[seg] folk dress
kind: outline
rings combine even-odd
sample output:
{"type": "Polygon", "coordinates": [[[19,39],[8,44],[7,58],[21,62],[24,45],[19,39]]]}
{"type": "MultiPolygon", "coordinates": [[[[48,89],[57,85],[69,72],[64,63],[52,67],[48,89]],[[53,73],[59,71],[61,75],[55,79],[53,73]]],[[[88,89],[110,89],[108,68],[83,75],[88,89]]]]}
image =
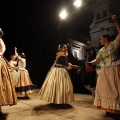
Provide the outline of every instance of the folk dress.
{"type": "Polygon", "coordinates": [[[11,60],[9,62],[10,65],[13,69],[12,72],[13,77],[15,85],[17,83],[18,77],[18,73],[16,69],[13,68],[15,67],[17,66],[17,61],[11,60]]]}
{"type": "Polygon", "coordinates": [[[97,81],[94,104],[97,108],[105,110],[106,112],[119,113],[120,113],[120,73],[119,75],[120,69],[120,60],[117,55],[118,49],[120,45],[120,43],[115,40],[114,41],[110,43],[109,47],[107,49],[104,47],[99,50],[97,57],[98,57],[103,61],[100,72],[99,73],[97,81]]]}
{"type": "Polygon", "coordinates": [[[58,52],[56,58],[55,62],[54,64],[48,72],[48,73],[42,86],[39,92],[39,99],[50,103],[59,104],[68,104],[74,101],[73,87],[72,84],[71,79],[69,75],[68,70],[72,64],[68,63],[68,59],[67,58],[62,52],[58,52]]]}
{"type": "Polygon", "coordinates": [[[0,106],[12,105],[16,105],[17,103],[17,98],[15,90],[15,86],[12,74],[12,71],[8,61],[3,57],[3,55],[6,49],[5,45],[2,39],[0,37],[0,106]]]}
{"type": "Polygon", "coordinates": [[[27,95],[34,92],[34,86],[31,80],[28,72],[26,68],[25,70],[26,64],[26,59],[22,58],[18,56],[17,56],[19,60],[18,63],[18,67],[17,65],[18,69],[18,79],[16,85],[15,85],[17,96],[22,95],[27,95]]]}

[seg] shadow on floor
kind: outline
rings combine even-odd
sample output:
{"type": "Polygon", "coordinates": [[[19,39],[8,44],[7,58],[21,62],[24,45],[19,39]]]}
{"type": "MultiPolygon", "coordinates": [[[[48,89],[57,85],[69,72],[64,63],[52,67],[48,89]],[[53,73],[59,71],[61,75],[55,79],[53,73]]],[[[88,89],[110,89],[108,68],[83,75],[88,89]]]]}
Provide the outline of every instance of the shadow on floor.
{"type": "Polygon", "coordinates": [[[74,108],[69,104],[49,104],[50,107],[57,109],[67,109],[74,108]]]}
{"type": "Polygon", "coordinates": [[[1,117],[0,115],[0,120],[7,120],[7,114],[3,113],[1,117]]]}
{"type": "Polygon", "coordinates": [[[103,117],[108,118],[112,118],[112,120],[120,120],[120,114],[107,114],[103,117]]]}
{"type": "Polygon", "coordinates": [[[31,98],[28,96],[24,97],[17,97],[17,99],[23,100],[27,100],[31,98]]]}
{"type": "Polygon", "coordinates": [[[42,105],[34,108],[35,111],[41,110],[45,110],[58,109],[67,109],[74,108],[69,104],[45,104],[47,105],[42,105]]]}

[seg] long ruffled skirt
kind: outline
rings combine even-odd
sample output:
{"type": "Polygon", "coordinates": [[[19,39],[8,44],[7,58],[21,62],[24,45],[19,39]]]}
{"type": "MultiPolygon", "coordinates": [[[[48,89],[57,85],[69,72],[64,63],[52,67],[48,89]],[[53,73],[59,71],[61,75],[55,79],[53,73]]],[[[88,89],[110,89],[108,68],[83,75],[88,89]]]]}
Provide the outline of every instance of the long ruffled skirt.
{"type": "Polygon", "coordinates": [[[96,87],[94,105],[97,106],[98,109],[102,109],[106,111],[106,112],[119,113],[120,113],[120,77],[118,73],[119,73],[119,67],[117,66],[112,67],[114,66],[106,68],[101,68],[100,73],[99,73],[96,87]]]}
{"type": "Polygon", "coordinates": [[[30,78],[28,71],[24,69],[25,70],[19,70],[18,72],[19,76],[18,74],[18,79],[16,85],[15,85],[17,96],[21,95],[25,95],[24,96],[34,92],[35,90],[34,91],[34,86],[30,78]]]}
{"type": "Polygon", "coordinates": [[[39,99],[41,99],[41,100],[56,104],[68,104],[74,101],[73,87],[71,81],[70,77],[66,69],[61,67],[53,67],[48,73],[44,82],[39,92],[39,99]]]}
{"type": "Polygon", "coordinates": [[[11,70],[9,65],[8,67],[8,61],[5,60],[7,59],[0,58],[0,106],[11,105],[16,105],[17,103],[17,97],[16,95],[14,82],[12,74],[12,70],[11,70]]]}

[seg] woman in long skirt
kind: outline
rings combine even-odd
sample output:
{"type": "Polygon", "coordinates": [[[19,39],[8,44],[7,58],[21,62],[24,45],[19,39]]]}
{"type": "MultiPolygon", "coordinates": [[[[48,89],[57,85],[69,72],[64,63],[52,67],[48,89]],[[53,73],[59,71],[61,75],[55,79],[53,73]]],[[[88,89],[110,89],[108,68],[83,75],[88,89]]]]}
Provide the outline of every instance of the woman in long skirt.
{"type": "Polygon", "coordinates": [[[101,70],[99,72],[99,76],[98,74],[96,89],[95,93],[95,97],[94,104],[97,108],[105,110],[107,114],[113,113],[117,113],[120,114],[120,58],[119,54],[120,40],[120,25],[118,23],[116,15],[113,15],[112,17],[118,31],[118,35],[114,41],[111,41],[110,36],[110,35],[105,34],[100,37],[100,41],[101,45],[105,45],[99,51],[97,56],[95,60],[94,60],[87,64],[97,64],[99,62],[103,61],[102,63],[101,70]]]}
{"type": "Polygon", "coordinates": [[[26,66],[26,62],[25,55],[24,53],[20,53],[18,56],[17,49],[15,46],[15,54],[18,60],[18,64],[17,68],[18,70],[17,81],[15,85],[15,89],[16,89],[17,96],[21,96],[21,95],[25,97],[26,98],[28,98],[28,95],[34,92],[35,90],[34,89],[34,85],[31,80],[28,72],[26,68],[25,70],[26,66]]]}
{"type": "Polygon", "coordinates": [[[50,102],[48,103],[61,104],[68,104],[74,101],[73,88],[70,76],[69,77],[68,70],[71,69],[73,67],[77,68],[77,66],[74,66],[70,63],[68,63],[67,52],[67,46],[64,44],[63,44],[59,46],[59,50],[60,50],[56,55],[56,59],[54,64],[50,70],[49,71],[41,88],[39,92],[39,99],[45,101],[50,102]]]}
{"type": "Polygon", "coordinates": [[[3,114],[2,111],[2,106],[12,105],[16,105],[17,103],[17,99],[16,95],[14,82],[12,74],[12,71],[10,66],[8,62],[3,56],[4,53],[6,49],[5,45],[2,39],[1,38],[3,36],[3,32],[1,28],[0,30],[0,116],[1,118],[3,114]]]}

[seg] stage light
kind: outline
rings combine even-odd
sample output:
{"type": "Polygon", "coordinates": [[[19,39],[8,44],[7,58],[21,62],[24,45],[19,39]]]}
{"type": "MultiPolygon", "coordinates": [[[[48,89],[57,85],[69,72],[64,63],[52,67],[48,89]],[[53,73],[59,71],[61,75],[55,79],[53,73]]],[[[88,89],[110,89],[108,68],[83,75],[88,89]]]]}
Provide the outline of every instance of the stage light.
{"type": "Polygon", "coordinates": [[[75,0],[74,5],[77,9],[78,8],[82,5],[82,1],[80,0],[75,0]]]}
{"type": "Polygon", "coordinates": [[[67,15],[67,13],[65,9],[64,10],[63,9],[59,15],[61,19],[66,19],[67,15]]]}

